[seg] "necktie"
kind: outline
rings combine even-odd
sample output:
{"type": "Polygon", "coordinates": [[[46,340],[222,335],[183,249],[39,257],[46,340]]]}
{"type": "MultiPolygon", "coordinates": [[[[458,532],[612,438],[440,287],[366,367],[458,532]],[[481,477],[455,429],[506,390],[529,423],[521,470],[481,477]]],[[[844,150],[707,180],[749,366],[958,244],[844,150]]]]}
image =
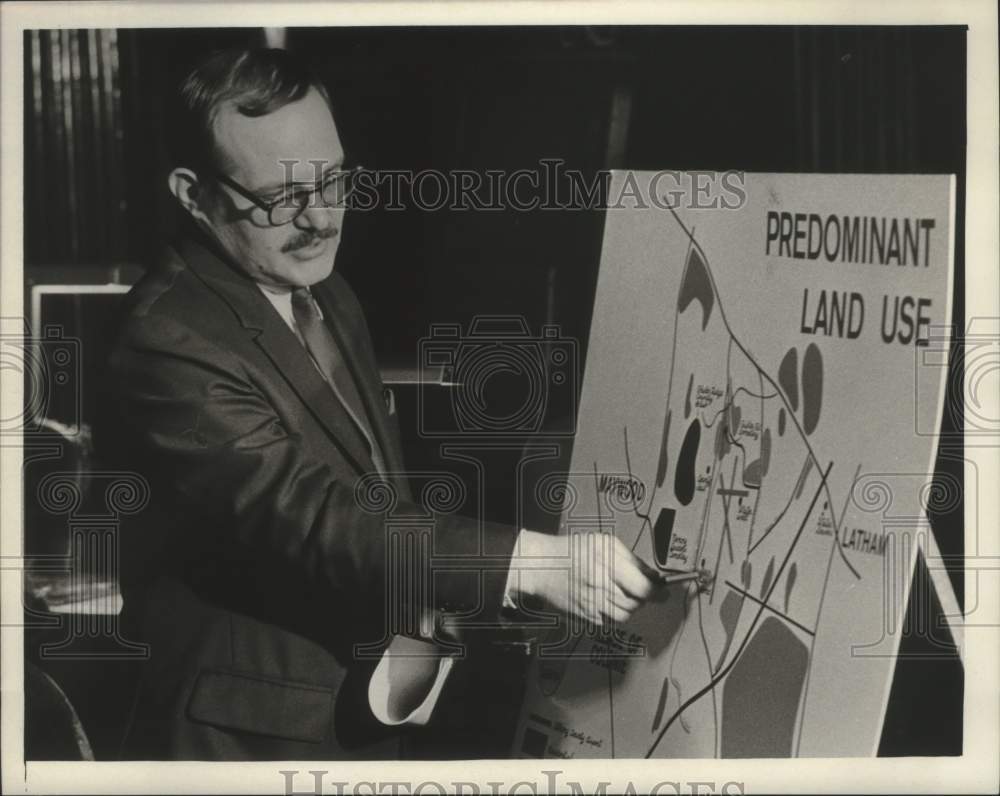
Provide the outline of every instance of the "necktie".
{"type": "Polygon", "coordinates": [[[380,474],[385,472],[385,462],[370,426],[360,395],[351,373],[345,362],[335,339],[323,321],[318,307],[308,288],[301,287],[292,290],[292,304],[293,316],[305,343],[314,361],[333,392],[351,418],[358,431],[369,446],[373,462],[380,474]]]}

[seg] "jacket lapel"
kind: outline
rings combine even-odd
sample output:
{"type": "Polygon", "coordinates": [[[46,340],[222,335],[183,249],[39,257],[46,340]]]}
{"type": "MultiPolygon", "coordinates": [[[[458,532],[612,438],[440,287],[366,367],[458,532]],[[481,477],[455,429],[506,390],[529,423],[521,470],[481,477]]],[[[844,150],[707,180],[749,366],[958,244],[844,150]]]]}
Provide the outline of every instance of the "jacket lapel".
{"type": "Polygon", "coordinates": [[[263,302],[262,313],[269,312],[270,316],[262,325],[263,329],[255,341],[310,410],[324,426],[333,440],[353,463],[360,474],[375,469],[367,444],[357,430],[353,421],[326,381],[318,371],[306,350],[267,300],[261,295],[263,302]]]}
{"type": "Polygon", "coordinates": [[[389,419],[383,396],[383,386],[374,356],[374,352],[370,350],[366,328],[362,322],[353,329],[348,320],[351,315],[348,311],[335,279],[331,278],[312,287],[312,292],[320,306],[328,326],[335,337],[349,369],[354,379],[388,470],[395,473],[403,473],[403,464],[389,429],[389,419]]]}
{"type": "Polygon", "coordinates": [[[183,259],[192,267],[192,271],[232,309],[255,342],[300,399],[306,408],[323,426],[334,443],[360,474],[375,469],[366,443],[356,429],[353,422],[315,366],[306,350],[254,282],[227,264],[203,242],[185,238],[176,248],[183,259]]]}

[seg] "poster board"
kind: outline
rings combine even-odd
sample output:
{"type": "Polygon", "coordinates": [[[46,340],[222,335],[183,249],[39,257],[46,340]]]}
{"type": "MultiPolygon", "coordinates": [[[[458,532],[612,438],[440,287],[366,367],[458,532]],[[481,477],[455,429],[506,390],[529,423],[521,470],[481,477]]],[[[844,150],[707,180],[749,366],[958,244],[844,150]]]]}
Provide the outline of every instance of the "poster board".
{"type": "Polygon", "coordinates": [[[927,350],[948,351],[954,242],[954,178],[947,175],[904,176],[763,174],[724,175],[708,187],[689,173],[613,172],[573,459],[562,506],[561,533],[598,529],[615,534],[637,555],[661,572],[703,571],[710,576],[706,588],[693,581],[664,587],[612,636],[598,628],[550,633],[539,646],[514,744],[513,756],[567,758],[874,756],[879,742],[902,620],[931,481],[946,368],[927,368],[927,350]],[[893,523],[885,523],[887,501],[892,504],[893,523]]]}

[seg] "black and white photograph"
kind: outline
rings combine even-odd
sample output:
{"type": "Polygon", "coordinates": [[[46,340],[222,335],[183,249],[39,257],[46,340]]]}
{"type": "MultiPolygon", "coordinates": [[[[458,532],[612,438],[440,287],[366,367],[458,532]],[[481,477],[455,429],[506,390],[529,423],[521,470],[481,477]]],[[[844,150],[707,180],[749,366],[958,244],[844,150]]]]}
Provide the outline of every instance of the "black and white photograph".
{"type": "Polygon", "coordinates": [[[990,2],[944,3],[340,3],[8,3],[2,12],[1,382],[3,791],[14,793],[510,793],[995,792],[1000,785],[998,627],[1000,620],[1000,278],[997,8],[990,2]]]}

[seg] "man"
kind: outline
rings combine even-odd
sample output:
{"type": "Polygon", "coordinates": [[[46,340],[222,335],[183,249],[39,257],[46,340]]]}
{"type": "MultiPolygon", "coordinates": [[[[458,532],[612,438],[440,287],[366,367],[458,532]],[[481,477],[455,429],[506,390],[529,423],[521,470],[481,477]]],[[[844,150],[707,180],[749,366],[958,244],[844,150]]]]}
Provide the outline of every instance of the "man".
{"type": "MultiPolygon", "coordinates": [[[[125,743],[125,756],[151,759],[327,759],[399,756],[399,732],[374,720],[365,697],[373,661],[356,655],[356,645],[377,644],[396,631],[385,619],[396,609],[385,600],[392,586],[414,575],[388,553],[387,514],[362,496],[372,473],[392,487],[396,514],[427,515],[409,499],[395,415],[385,403],[370,338],[358,302],[345,281],[333,269],[351,176],[325,89],[283,50],[217,52],[195,68],[181,84],[168,186],[188,220],[187,230],[129,295],[124,324],[111,358],[110,415],[128,465],[149,477],[161,539],[154,540],[153,519],[128,533],[124,544],[142,549],[146,562],[123,569],[126,612],[150,646],[125,743]]],[[[449,561],[449,569],[414,573],[433,587],[426,602],[406,607],[422,617],[460,611],[493,617],[504,602],[532,598],[598,622],[626,619],[654,587],[643,565],[615,540],[594,539],[589,568],[572,571],[573,583],[537,568],[518,572],[518,554],[566,568],[566,539],[464,518],[437,517],[432,530],[434,555],[449,561]]]]}

